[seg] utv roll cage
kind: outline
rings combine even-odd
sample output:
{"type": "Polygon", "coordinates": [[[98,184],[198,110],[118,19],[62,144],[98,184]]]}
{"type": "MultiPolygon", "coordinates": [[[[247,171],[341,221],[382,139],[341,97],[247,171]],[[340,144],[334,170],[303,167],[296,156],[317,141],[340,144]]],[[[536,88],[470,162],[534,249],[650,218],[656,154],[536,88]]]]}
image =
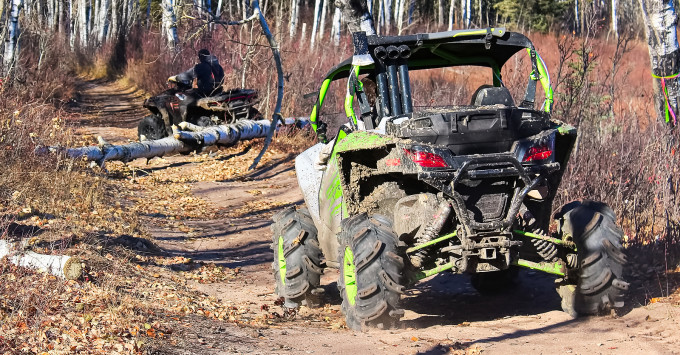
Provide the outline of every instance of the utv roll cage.
{"type": "MultiPolygon", "coordinates": [[[[354,56],[344,61],[330,70],[323,81],[315,104],[310,115],[310,121],[314,130],[319,134],[325,134],[323,125],[318,118],[331,82],[349,77],[348,86],[344,108],[350,124],[354,128],[358,126],[357,117],[353,108],[354,96],[358,101],[362,118],[367,118],[370,114],[370,106],[363,91],[363,84],[357,79],[360,72],[366,73],[375,80],[377,88],[376,108],[378,117],[394,117],[413,114],[413,107],[409,75],[410,70],[431,69],[466,65],[488,67],[492,69],[494,87],[504,87],[501,74],[501,68],[514,54],[526,49],[530,57],[532,70],[529,76],[525,96],[518,107],[534,109],[537,83],[539,80],[545,93],[544,111],[550,112],[553,100],[553,94],[546,65],[528,38],[520,33],[509,32],[502,28],[481,29],[461,30],[400,36],[366,36],[364,32],[353,33],[355,51],[354,56]]],[[[370,119],[364,119],[365,129],[373,129],[377,124],[370,119]]]]}

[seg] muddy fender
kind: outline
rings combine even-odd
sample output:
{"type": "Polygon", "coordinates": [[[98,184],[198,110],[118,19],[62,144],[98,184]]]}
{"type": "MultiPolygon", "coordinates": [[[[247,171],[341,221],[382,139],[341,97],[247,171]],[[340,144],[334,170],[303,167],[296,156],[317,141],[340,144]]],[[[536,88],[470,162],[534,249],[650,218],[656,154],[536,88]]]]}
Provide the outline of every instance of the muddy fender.
{"type": "Polygon", "coordinates": [[[315,163],[324,145],[322,142],[309,148],[300,154],[295,160],[295,166],[298,183],[301,189],[306,205],[315,225],[319,228],[321,224],[319,208],[319,194],[323,171],[315,169],[315,163]]]}

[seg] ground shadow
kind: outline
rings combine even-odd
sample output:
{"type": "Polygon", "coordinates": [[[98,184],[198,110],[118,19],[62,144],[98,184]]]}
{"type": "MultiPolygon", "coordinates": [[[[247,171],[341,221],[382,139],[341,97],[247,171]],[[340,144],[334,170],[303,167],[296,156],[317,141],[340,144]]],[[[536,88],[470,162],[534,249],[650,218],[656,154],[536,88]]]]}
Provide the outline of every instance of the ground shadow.
{"type": "Polygon", "coordinates": [[[216,265],[231,268],[250,266],[266,263],[271,263],[273,260],[273,254],[270,247],[271,242],[267,241],[254,241],[238,247],[192,251],[180,250],[176,250],[168,248],[163,250],[170,255],[177,255],[189,258],[197,262],[210,262],[216,265]]]}
{"type": "Polygon", "coordinates": [[[292,165],[282,169],[276,169],[284,165],[289,162],[294,160],[296,156],[292,154],[290,154],[285,157],[272,161],[265,165],[241,175],[231,178],[219,181],[220,182],[254,181],[263,180],[275,177],[283,173],[292,171],[295,168],[292,165]]]}
{"type": "Polygon", "coordinates": [[[467,342],[459,342],[438,344],[431,348],[423,351],[419,351],[415,354],[422,355],[448,354],[453,350],[465,351],[466,349],[474,344],[491,343],[502,342],[508,340],[517,339],[539,333],[551,332],[559,329],[563,327],[570,326],[581,321],[580,319],[571,319],[542,327],[536,329],[524,330],[518,330],[505,334],[497,336],[489,337],[467,342]]]}
{"type": "Polygon", "coordinates": [[[533,315],[560,309],[560,299],[554,288],[554,277],[529,270],[521,270],[518,281],[514,286],[493,295],[482,295],[471,286],[469,275],[440,274],[424,282],[417,284],[408,291],[402,302],[404,308],[416,312],[419,316],[412,320],[405,321],[406,327],[423,328],[436,325],[453,325],[469,322],[487,321],[510,316],[525,315],[533,315]]]}

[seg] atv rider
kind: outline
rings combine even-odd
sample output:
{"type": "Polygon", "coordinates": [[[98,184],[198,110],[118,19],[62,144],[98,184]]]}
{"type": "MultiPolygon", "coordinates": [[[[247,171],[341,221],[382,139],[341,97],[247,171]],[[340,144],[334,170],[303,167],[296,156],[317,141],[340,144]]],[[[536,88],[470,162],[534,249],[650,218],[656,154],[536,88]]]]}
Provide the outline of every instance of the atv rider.
{"type": "Polygon", "coordinates": [[[195,78],[197,81],[197,88],[191,88],[184,91],[184,96],[179,105],[180,114],[183,121],[186,121],[187,115],[187,110],[190,105],[194,105],[199,98],[206,97],[218,94],[222,92],[222,86],[224,78],[224,72],[216,56],[210,54],[207,49],[202,49],[198,51],[199,63],[188,70],[175,76],[168,78],[168,81],[180,83],[179,88],[190,87],[195,78]]]}

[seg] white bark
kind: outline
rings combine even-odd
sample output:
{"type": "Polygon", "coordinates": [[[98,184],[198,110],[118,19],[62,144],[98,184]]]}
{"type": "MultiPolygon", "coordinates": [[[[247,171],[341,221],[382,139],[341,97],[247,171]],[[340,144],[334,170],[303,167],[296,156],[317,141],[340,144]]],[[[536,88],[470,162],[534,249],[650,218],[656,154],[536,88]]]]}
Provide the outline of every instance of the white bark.
{"type": "Polygon", "coordinates": [[[163,13],[162,19],[163,25],[163,31],[166,35],[168,46],[174,48],[179,44],[179,40],[177,32],[175,11],[174,8],[174,0],[162,0],[161,4],[163,13]]]}
{"type": "Polygon", "coordinates": [[[78,13],[78,19],[77,24],[78,22],[79,39],[81,47],[85,47],[88,42],[88,19],[87,0],[79,0],[78,13]]]}
{"type": "MultiPolygon", "coordinates": [[[[36,150],[38,154],[44,154],[48,152],[62,153],[71,158],[96,162],[102,166],[107,161],[121,161],[126,162],[141,158],[147,158],[160,157],[171,154],[186,153],[213,145],[224,145],[233,144],[239,141],[266,137],[272,126],[270,120],[241,120],[234,124],[217,126],[201,127],[185,122],[180,123],[179,128],[174,130],[173,136],[167,137],[157,140],[144,140],[140,142],[129,143],[124,145],[111,145],[98,136],[99,145],[77,148],[68,148],[64,149],[56,147],[40,148],[36,150]]],[[[294,119],[286,119],[281,123],[288,124],[294,124],[294,119]]],[[[278,100],[276,109],[280,110],[280,100],[278,100]]]]}
{"type": "Polygon", "coordinates": [[[69,18],[69,43],[71,51],[75,51],[76,33],[76,19],[77,15],[75,13],[76,9],[74,9],[73,4],[73,0],[69,0],[68,6],[69,18]]]}
{"type": "Polygon", "coordinates": [[[392,24],[392,0],[384,0],[385,6],[385,26],[387,30],[388,33],[390,29],[392,24]]]}
{"type": "Polygon", "coordinates": [[[382,29],[384,29],[385,23],[385,18],[384,20],[385,12],[385,7],[384,0],[379,0],[378,5],[378,23],[376,27],[378,33],[382,33],[382,29]]]}
{"type": "Polygon", "coordinates": [[[645,25],[645,31],[648,42],[652,73],[655,77],[654,83],[656,110],[659,117],[673,125],[677,125],[677,117],[680,101],[680,78],[674,76],[680,71],[680,51],[677,36],[677,19],[673,0],[639,0],[640,5],[645,25]],[[664,85],[668,93],[667,102],[662,87],[664,85]]]}
{"type": "Polygon", "coordinates": [[[329,0],[322,0],[323,3],[322,8],[320,23],[319,29],[318,32],[318,37],[321,41],[324,37],[324,30],[326,26],[326,20],[329,4],[329,0]]]}
{"type": "Polygon", "coordinates": [[[98,30],[98,42],[101,43],[107,38],[108,26],[109,28],[108,13],[110,8],[111,0],[100,0],[100,3],[98,17],[98,26],[100,27],[98,30]]]}
{"type": "Polygon", "coordinates": [[[438,13],[438,28],[439,28],[443,27],[444,23],[444,0],[438,0],[437,15],[438,13]]]}
{"type": "Polygon", "coordinates": [[[322,0],[315,0],[315,5],[313,17],[312,29],[310,41],[310,49],[313,49],[315,44],[316,35],[317,35],[318,26],[320,19],[321,11],[321,7],[323,3],[322,0]]]}
{"type": "Polygon", "coordinates": [[[611,30],[614,34],[615,38],[618,38],[618,26],[617,13],[618,1],[616,0],[611,0],[611,30]]]}
{"type": "Polygon", "coordinates": [[[302,23],[301,34],[299,41],[301,47],[304,46],[306,39],[306,31],[307,25],[306,23],[302,23]]]}
{"type": "Polygon", "coordinates": [[[218,0],[218,5],[216,11],[216,17],[218,17],[219,18],[221,14],[222,5],[222,1],[224,0],[218,0]]]}
{"type": "Polygon", "coordinates": [[[299,0],[291,0],[290,19],[289,35],[292,39],[296,34],[297,28],[298,15],[299,5],[299,0]]]}
{"type": "Polygon", "coordinates": [[[448,16],[449,21],[448,30],[448,31],[452,31],[453,29],[454,24],[455,20],[455,0],[450,0],[450,4],[448,16]]]}
{"type": "Polygon", "coordinates": [[[112,0],[111,7],[111,19],[109,33],[109,38],[116,40],[117,36],[120,29],[120,0],[112,0]]]}
{"type": "Polygon", "coordinates": [[[52,30],[55,30],[56,18],[56,4],[54,0],[47,0],[46,4],[47,8],[47,12],[46,12],[48,28],[52,30]]]}
{"type": "Polygon", "coordinates": [[[368,10],[366,3],[366,0],[336,0],[335,3],[336,7],[340,9],[344,19],[347,24],[349,32],[354,33],[354,32],[363,31],[368,35],[375,35],[376,32],[372,17],[368,10]]]}
{"type": "Polygon", "coordinates": [[[399,0],[399,4],[397,21],[398,25],[398,34],[400,35],[402,34],[403,26],[403,17],[405,9],[405,4],[406,0],[399,0]]]}
{"type": "Polygon", "coordinates": [[[19,245],[10,243],[4,240],[0,240],[0,259],[7,256],[9,261],[15,265],[40,271],[49,273],[58,277],[70,280],[75,280],[81,277],[82,273],[82,268],[81,261],[76,257],[61,255],[48,255],[36,253],[32,251],[24,251],[19,245]]]}
{"type": "Polygon", "coordinates": [[[342,15],[340,9],[336,7],[335,9],[331,31],[331,37],[333,38],[333,42],[335,46],[338,46],[340,42],[341,30],[341,19],[342,15]]]}
{"type": "Polygon", "coordinates": [[[466,28],[470,28],[471,20],[471,0],[465,0],[465,26],[466,28]]]}
{"type": "Polygon", "coordinates": [[[413,15],[415,8],[415,1],[413,0],[409,0],[408,17],[408,25],[412,24],[413,20],[413,15]]]}
{"type": "Polygon", "coordinates": [[[12,0],[11,5],[9,21],[9,38],[5,45],[5,49],[3,61],[3,74],[7,75],[14,69],[16,58],[18,57],[19,49],[19,45],[18,41],[20,28],[19,27],[19,17],[22,4],[22,0],[12,0]]]}

